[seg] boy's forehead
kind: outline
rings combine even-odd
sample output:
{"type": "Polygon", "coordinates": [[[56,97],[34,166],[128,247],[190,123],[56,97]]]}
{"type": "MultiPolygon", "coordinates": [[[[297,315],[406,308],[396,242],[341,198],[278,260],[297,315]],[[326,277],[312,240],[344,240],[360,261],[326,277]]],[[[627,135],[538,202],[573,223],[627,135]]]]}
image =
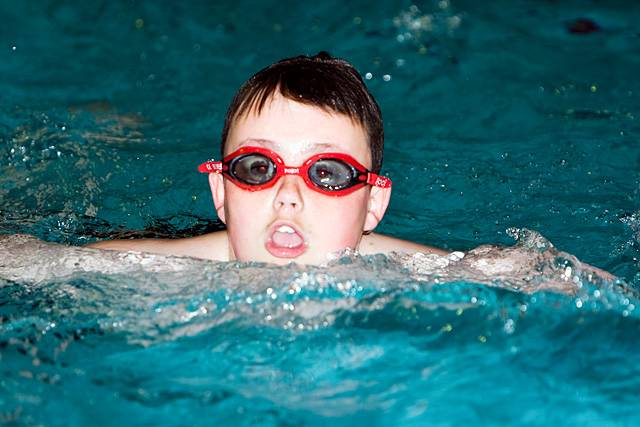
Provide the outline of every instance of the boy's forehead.
{"type": "Polygon", "coordinates": [[[256,145],[276,151],[283,150],[292,151],[298,153],[335,152],[345,152],[357,155],[363,161],[370,165],[370,157],[367,134],[362,125],[354,121],[347,115],[330,111],[316,106],[297,102],[279,96],[269,100],[259,113],[253,109],[236,118],[231,125],[225,148],[225,155],[243,146],[256,145]]]}
{"type": "MultiPolygon", "coordinates": [[[[343,148],[339,144],[328,142],[301,141],[295,145],[296,151],[303,153],[312,153],[328,151],[339,151],[343,148]]],[[[234,145],[235,149],[245,146],[254,146],[266,148],[276,152],[282,145],[280,142],[268,139],[260,138],[247,138],[240,141],[234,145]]]]}

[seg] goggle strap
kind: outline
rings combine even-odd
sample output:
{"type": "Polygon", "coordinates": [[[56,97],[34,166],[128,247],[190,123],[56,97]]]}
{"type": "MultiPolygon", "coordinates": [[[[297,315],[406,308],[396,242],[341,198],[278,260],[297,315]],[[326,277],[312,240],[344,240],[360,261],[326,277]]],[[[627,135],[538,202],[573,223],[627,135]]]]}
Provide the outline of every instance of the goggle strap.
{"type": "Polygon", "coordinates": [[[371,185],[374,186],[382,188],[390,188],[391,186],[391,182],[390,178],[382,176],[372,173],[368,173],[366,182],[371,185]]]}
{"type": "Polygon", "coordinates": [[[213,161],[210,161],[203,163],[198,167],[198,171],[202,173],[221,173],[223,170],[223,166],[222,162],[213,161]]]}

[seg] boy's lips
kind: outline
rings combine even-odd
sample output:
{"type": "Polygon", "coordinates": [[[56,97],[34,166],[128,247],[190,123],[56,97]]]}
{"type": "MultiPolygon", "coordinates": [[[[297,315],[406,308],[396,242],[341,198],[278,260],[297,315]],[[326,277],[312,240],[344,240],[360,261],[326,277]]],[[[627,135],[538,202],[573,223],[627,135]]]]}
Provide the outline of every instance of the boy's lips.
{"type": "Polygon", "coordinates": [[[279,258],[294,258],[299,256],[307,250],[307,244],[302,233],[298,230],[296,226],[290,223],[280,221],[275,223],[270,227],[265,247],[270,254],[279,258]]]}

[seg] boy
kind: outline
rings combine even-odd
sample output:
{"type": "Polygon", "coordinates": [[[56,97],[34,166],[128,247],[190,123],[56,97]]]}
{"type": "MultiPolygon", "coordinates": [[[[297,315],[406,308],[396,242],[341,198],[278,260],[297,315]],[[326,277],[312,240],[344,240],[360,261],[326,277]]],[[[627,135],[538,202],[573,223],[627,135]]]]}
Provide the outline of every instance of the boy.
{"type": "Polygon", "coordinates": [[[283,264],[294,262],[302,264],[320,264],[329,260],[334,253],[349,249],[365,254],[397,252],[419,252],[447,254],[441,250],[371,232],[383,217],[391,195],[390,179],[378,175],[382,164],[383,128],[380,109],[355,69],[347,62],[322,52],[312,57],[300,56],[280,61],[260,71],[241,86],[229,107],[222,132],[222,162],[206,162],[198,169],[208,174],[215,208],[219,217],[226,225],[227,230],[190,238],[170,240],[156,239],[104,241],[88,245],[97,248],[119,250],[134,250],[223,261],[255,261],[283,264]]]}

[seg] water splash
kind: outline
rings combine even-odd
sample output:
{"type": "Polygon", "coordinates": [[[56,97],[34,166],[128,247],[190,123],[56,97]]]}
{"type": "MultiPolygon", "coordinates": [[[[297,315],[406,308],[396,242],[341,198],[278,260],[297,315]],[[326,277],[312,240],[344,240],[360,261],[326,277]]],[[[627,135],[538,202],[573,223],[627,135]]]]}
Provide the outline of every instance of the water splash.
{"type": "MultiPolygon", "coordinates": [[[[490,305],[502,307],[505,300],[537,301],[523,295],[548,291],[569,296],[544,296],[537,299],[559,301],[578,308],[615,309],[626,315],[635,314],[637,295],[624,283],[600,270],[582,263],[572,255],[559,251],[539,233],[523,229],[511,229],[510,233],[518,240],[512,247],[482,246],[465,253],[455,252],[448,255],[402,254],[369,256],[345,255],[326,266],[317,267],[290,265],[281,267],[255,263],[219,263],[203,260],[130,252],[115,252],[46,243],[25,235],[0,236],[0,278],[6,281],[4,287],[20,294],[20,304],[28,304],[31,294],[53,302],[51,309],[59,316],[75,316],[88,310],[96,315],[99,328],[127,330],[131,341],[148,344],[155,340],[195,334],[212,326],[231,321],[244,321],[298,330],[312,330],[332,325],[341,314],[353,310],[375,311],[391,303],[426,306],[454,310],[490,305]],[[498,292],[481,285],[505,289],[498,292]]],[[[508,308],[509,319],[519,316],[527,302],[521,302],[508,308]]],[[[40,321],[45,328],[52,320],[40,321]]]]}
{"type": "Polygon", "coordinates": [[[626,286],[612,275],[602,270],[581,262],[573,255],[557,250],[552,243],[537,232],[525,229],[511,228],[506,232],[518,242],[510,247],[487,245],[480,246],[466,253],[455,252],[443,259],[432,255],[416,254],[410,257],[401,258],[403,263],[417,273],[416,279],[438,282],[442,281],[449,282],[457,280],[478,283],[507,288],[513,290],[529,293],[547,290],[571,294],[575,294],[587,283],[599,286],[614,283],[626,286]]]}
{"type": "MultiPolygon", "coordinates": [[[[535,372],[553,372],[554,381],[573,381],[574,362],[565,365],[555,349],[562,349],[573,362],[580,354],[596,367],[614,359],[617,370],[605,373],[609,380],[614,375],[617,387],[634,387],[638,372],[627,356],[637,353],[637,340],[630,340],[640,323],[637,297],[577,259],[554,248],[544,237],[532,231],[514,229],[509,232],[518,239],[513,247],[486,246],[443,257],[425,254],[360,256],[348,253],[323,267],[276,266],[254,263],[224,263],[130,252],[124,253],[46,243],[29,236],[0,236],[0,356],[7,369],[2,373],[4,398],[0,405],[2,416],[39,419],[44,400],[52,411],[67,411],[65,402],[90,396],[115,411],[129,414],[132,408],[170,408],[179,403],[196,410],[202,405],[235,414],[235,407],[284,411],[289,421],[296,413],[316,417],[350,417],[366,411],[398,412],[394,417],[434,417],[432,406],[463,395],[458,390],[500,380],[504,386],[483,397],[497,406],[507,391],[528,402],[541,398],[535,372]],[[372,391],[370,384],[380,384],[380,391],[372,391]],[[407,409],[402,401],[417,402],[407,409]]],[[[601,379],[596,372],[592,382],[599,385],[601,379]]],[[[465,405],[475,407],[474,395],[465,405]]]]}

